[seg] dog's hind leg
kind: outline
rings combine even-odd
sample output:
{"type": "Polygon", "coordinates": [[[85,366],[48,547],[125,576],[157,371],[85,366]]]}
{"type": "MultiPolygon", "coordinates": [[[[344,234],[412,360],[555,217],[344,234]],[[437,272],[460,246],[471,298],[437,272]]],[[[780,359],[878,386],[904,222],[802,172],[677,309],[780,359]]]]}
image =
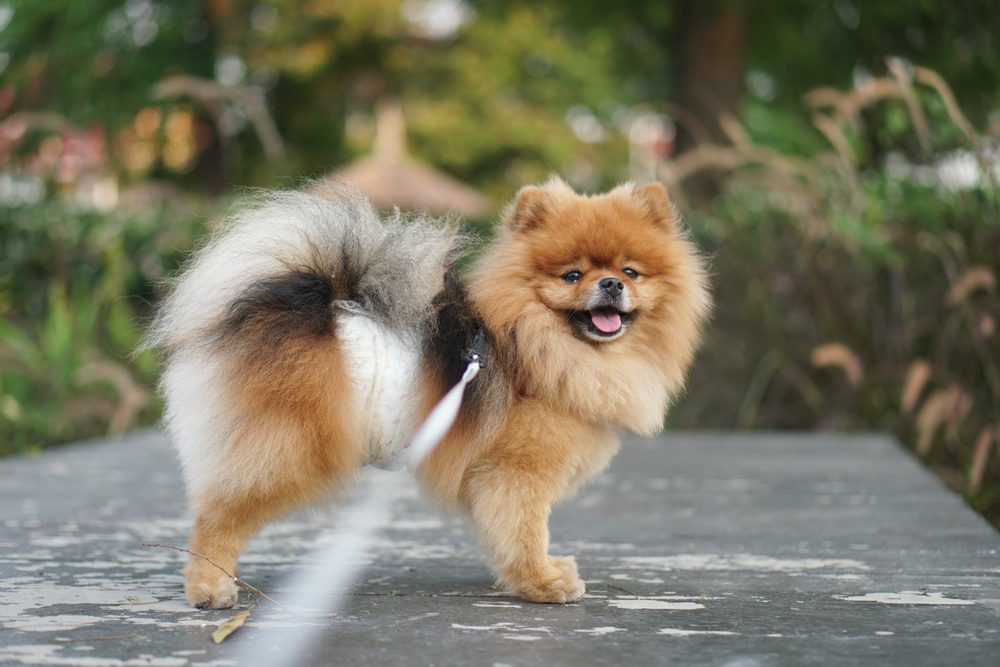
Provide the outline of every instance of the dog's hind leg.
{"type": "Polygon", "coordinates": [[[195,607],[228,608],[238,601],[236,582],[219,568],[235,576],[237,569],[237,559],[247,542],[265,523],[306,504],[319,501],[343,488],[361,465],[360,437],[350,405],[339,398],[343,393],[337,383],[318,379],[333,363],[319,365],[303,364],[283,374],[283,382],[272,381],[269,385],[244,385],[244,394],[236,404],[244,407],[231,423],[236,425],[221,444],[204,448],[213,452],[194,465],[194,447],[183,448],[192,464],[187,466],[190,498],[196,521],[189,543],[193,554],[185,571],[187,597],[195,607]]]}
{"type": "Polygon", "coordinates": [[[189,543],[190,556],[185,572],[186,583],[185,590],[188,599],[194,607],[219,609],[232,607],[238,603],[238,590],[234,578],[238,572],[237,558],[247,542],[273,514],[263,498],[248,495],[240,498],[216,498],[202,502],[189,543]]]}
{"type": "Polygon", "coordinates": [[[232,576],[237,574],[237,558],[251,537],[266,523],[342,488],[360,464],[351,449],[338,444],[333,434],[321,429],[294,429],[287,425],[281,430],[258,419],[247,425],[250,430],[264,429],[272,435],[269,441],[257,436],[256,442],[245,440],[239,443],[243,455],[229,457],[230,468],[216,486],[191,496],[196,522],[189,543],[192,554],[185,572],[187,597],[193,606],[201,608],[229,608],[236,604],[238,597],[237,585],[232,576]]]}

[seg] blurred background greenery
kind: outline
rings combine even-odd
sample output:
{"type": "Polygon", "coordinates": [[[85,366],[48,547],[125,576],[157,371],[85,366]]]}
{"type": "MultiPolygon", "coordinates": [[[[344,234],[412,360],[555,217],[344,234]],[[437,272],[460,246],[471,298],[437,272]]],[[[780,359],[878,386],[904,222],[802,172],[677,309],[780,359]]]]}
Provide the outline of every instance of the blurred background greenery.
{"type": "Polygon", "coordinates": [[[132,353],[160,284],[246,186],[287,186],[340,173],[381,203],[462,212],[476,231],[488,235],[497,210],[520,186],[558,171],[580,189],[599,190],[627,178],[665,182],[711,261],[718,309],[687,394],[668,418],[676,428],[839,429],[891,431],[995,524],[1000,525],[1000,366],[996,272],[1000,262],[1000,16],[991,0],[713,0],[527,1],[463,0],[82,0],[70,3],[2,0],[0,18],[0,454],[32,452],[53,444],[156,422],[156,359],[132,353]]]}

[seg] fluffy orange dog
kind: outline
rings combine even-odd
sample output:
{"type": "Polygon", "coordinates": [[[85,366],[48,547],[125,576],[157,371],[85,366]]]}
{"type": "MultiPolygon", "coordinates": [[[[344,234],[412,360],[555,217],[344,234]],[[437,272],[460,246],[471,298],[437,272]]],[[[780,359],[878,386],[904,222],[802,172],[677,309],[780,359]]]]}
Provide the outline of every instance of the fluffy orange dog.
{"type": "MultiPolygon", "coordinates": [[[[265,522],[338,489],[365,464],[392,467],[414,428],[463,371],[462,352],[479,330],[488,342],[486,366],[469,388],[456,425],[416,474],[431,496],[470,515],[489,562],[505,589],[532,601],[561,603],[579,599],[585,591],[573,558],[548,555],[550,506],[607,465],[619,447],[616,427],[645,435],[659,432],[670,400],[680,391],[710,305],[703,262],[686,237],[661,185],[624,185],[600,196],[580,196],[557,178],[540,187],[524,187],[506,213],[497,237],[460,281],[452,267],[463,245],[454,228],[421,218],[381,217],[364,198],[336,189],[277,193],[260,199],[236,216],[193,258],[160,309],[148,340],[168,356],[162,388],[167,401],[167,423],[179,451],[196,520],[189,547],[233,572],[245,543],[265,522]]],[[[225,608],[237,603],[237,590],[232,580],[201,559],[192,558],[186,570],[188,599],[197,607],[225,608]]]]}

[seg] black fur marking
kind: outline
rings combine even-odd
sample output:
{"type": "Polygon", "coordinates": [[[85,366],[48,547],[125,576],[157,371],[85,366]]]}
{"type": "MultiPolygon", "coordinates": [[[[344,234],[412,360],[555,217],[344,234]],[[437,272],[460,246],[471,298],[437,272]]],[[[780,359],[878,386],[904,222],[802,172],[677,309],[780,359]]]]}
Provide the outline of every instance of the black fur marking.
{"type": "Polygon", "coordinates": [[[453,267],[446,275],[444,287],[434,301],[436,314],[424,343],[423,355],[430,368],[436,371],[445,387],[451,387],[458,383],[465,371],[469,362],[468,353],[474,346],[483,359],[480,375],[467,388],[463,405],[462,418],[475,420],[484,403],[486,388],[499,380],[498,370],[491,358],[494,347],[491,334],[474,315],[464,287],[459,280],[453,267]]]}
{"type": "Polygon", "coordinates": [[[218,328],[218,340],[273,348],[289,338],[320,338],[334,334],[334,325],[331,304],[335,297],[336,287],[332,276],[328,277],[307,270],[297,270],[258,281],[230,305],[229,312],[218,328]],[[251,335],[254,341],[244,339],[246,335],[251,335]]]}
{"type": "Polygon", "coordinates": [[[435,299],[434,303],[436,314],[429,333],[424,342],[424,356],[440,373],[447,387],[457,383],[464,373],[468,362],[465,355],[482,326],[472,313],[465,290],[452,269],[446,274],[444,287],[435,299]]]}

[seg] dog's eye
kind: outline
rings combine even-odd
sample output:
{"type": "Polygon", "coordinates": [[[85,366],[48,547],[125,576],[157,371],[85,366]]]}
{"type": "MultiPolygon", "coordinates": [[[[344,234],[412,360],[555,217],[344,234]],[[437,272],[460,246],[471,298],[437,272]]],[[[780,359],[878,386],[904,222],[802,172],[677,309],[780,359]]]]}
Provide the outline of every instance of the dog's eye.
{"type": "Polygon", "coordinates": [[[622,272],[628,277],[633,280],[637,279],[640,275],[638,271],[633,268],[629,267],[625,267],[622,272]]]}
{"type": "Polygon", "coordinates": [[[583,274],[579,271],[574,270],[566,273],[561,276],[561,279],[565,282],[569,284],[573,284],[579,281],[583,274]]]}

